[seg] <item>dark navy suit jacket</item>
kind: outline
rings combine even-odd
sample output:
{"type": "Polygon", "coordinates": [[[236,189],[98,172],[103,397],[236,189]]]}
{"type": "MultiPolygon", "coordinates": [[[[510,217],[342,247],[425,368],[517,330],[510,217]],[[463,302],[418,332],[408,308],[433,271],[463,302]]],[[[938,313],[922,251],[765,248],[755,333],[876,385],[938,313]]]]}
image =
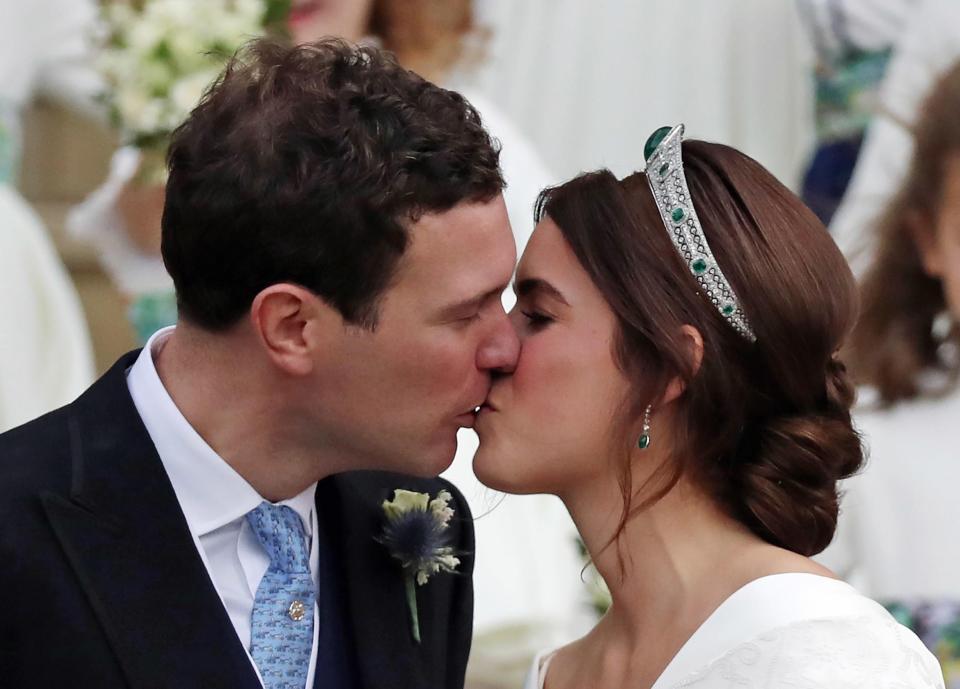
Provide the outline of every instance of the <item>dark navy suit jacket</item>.
{"type": "MultiPolygon", "coordinates": [[[[0,686],[157,689],[256,689],[261,686],[199,555],[164,468],[131,400],[124,375],[138,354],[132,351],[73,403],[0,436],[0,686]]],[[[317,515],[321,529],[319,614],[320,638],[315,685],[316,689],[462,689],[471,636],[473,597],[473,531],[468,507],[459,492],[445,481],[378,472],[353,472],[330,477],[317,484],[317,515]],[[463,560],[458,574],[437,575],[417,591],[422,642],[414,642],[400,567],[375,539],[382,527],[382,503],[397,487],[434,494],[445,488],[454,495],[456,516],[451,525],[451,541],[463,560]]]]}

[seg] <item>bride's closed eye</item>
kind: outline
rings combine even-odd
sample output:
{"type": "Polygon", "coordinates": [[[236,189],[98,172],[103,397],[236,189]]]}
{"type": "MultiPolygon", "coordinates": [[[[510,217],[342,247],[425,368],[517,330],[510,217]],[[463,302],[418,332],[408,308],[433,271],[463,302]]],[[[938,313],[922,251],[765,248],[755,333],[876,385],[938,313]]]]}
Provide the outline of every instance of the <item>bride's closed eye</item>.
{"type": "Polygon", "coordinates": [[[563,296],[552,284],[541,278],[528,276],[517,280],[514,290],[518,297],[517,309],[526,320],[526,327],[535,332],[543,329],[556,322],[557,318],[550,310],[542,308],[544,304],[561,309],[570,305],[563,296]]]}
{"type": "Polygon", "coordinates": [[[526,318],[530,326],[535,329],[540,329],[547,326],[554,321],[554,318],[543,312],[533,309],[521,310],[522,315],[526,318]]]}

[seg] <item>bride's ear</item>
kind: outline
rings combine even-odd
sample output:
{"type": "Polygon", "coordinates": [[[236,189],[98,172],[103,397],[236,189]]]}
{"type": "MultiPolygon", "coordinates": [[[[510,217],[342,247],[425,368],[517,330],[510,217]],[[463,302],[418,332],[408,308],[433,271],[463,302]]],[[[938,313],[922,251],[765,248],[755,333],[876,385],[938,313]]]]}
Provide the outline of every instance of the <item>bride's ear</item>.
{"type": "MultiPolygon", "coordinates": [[[[684,344],[685,354],[688,362],[690,379],[696,376],[702,363],[704,352],[703,338],[698,329],[691,325],[684,325],[681,329],[681,340],[684,344]]],[[[681,376],[676,376],[668,383],[660,404],[667,404],[678,398],[684,392],[685,384],[681,376]]]]}

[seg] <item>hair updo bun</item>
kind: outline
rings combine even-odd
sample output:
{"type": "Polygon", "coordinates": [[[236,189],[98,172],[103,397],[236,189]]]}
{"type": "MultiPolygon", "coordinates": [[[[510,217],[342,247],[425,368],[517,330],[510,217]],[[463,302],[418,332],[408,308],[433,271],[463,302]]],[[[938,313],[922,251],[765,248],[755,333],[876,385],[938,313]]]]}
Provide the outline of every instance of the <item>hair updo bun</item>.
{"type": "Polygon", "coordinates": [[[831,359],[827,367],[825,404],[820,408],[806,413],[773,417],[756,429],[755,452],[749,457],[741,457],[732,466],[733,494],[738,496],[740,519],[768,542],[804,555],[818,554],[830,543],[835,531],[839,509],[837,482],[855,473],[862,463],[862,448],[859,436],[852,426],[849,410],[854,398],[854,389],[841,362],[831,359]]]}

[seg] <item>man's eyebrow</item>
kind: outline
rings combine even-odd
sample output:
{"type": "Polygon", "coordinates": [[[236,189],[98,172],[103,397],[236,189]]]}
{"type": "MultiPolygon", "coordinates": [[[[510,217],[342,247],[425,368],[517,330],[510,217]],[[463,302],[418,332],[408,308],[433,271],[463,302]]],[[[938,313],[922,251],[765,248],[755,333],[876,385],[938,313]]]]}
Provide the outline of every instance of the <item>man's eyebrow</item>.
{"type": "Polygon", "coordinates": [[[441,308],[440,315],[444,318],[458,315],[462,313],[477,307],[494,297],[499,298],[506,286],[499,286],[483,294],[450,304],[446,305],[441,308]]]}
{"type": "Polygon", "coordinates": [[[539,278],[526,278],[516,282],[514,286],[514,290],[518,297],[523,297],[537,292],[541,292],[555,299],[568,306],[570,305],[560,291],[550,283],[543,279],[539,278]]]}

